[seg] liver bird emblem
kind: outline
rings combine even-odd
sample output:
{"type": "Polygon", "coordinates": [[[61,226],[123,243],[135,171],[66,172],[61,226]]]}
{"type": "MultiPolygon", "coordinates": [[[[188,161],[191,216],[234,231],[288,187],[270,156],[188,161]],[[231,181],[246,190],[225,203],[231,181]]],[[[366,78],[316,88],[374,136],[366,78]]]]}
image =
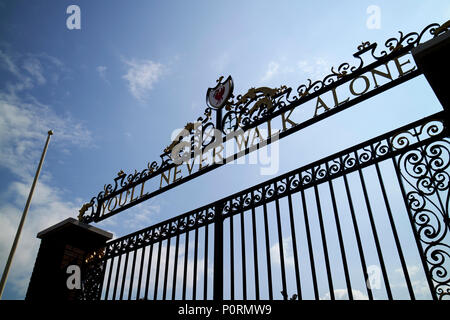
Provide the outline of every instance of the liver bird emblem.
{"type": "Polygon", "coordinates": [[[226,87],[222,86],[217,90],[216,90],[214,94],[214,99],[218,102],[216,103],[220,103],[222,101],[225,90],[225,88],[226,87]]]}

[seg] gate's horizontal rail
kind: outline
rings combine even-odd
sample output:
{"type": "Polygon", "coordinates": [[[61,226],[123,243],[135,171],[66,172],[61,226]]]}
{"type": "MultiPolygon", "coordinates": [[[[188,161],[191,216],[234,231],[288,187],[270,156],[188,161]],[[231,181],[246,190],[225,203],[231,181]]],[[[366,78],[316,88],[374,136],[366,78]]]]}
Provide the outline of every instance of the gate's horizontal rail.
{"type": "Polygon", "coordinates": [[[343,175],[393,157],[399,154],[448,135],[448,130],[443,123],[444,112],[440,112],[339,152],[244,190],[178,216],[112,241],[107,244],[104,258],[108,259],[164,240],[214,222],[215,216],[215,209],[218,205],[223,208],[221,212],[223,219],[238,213],[245,211],[305,189],[336,178],[343,175]]]}

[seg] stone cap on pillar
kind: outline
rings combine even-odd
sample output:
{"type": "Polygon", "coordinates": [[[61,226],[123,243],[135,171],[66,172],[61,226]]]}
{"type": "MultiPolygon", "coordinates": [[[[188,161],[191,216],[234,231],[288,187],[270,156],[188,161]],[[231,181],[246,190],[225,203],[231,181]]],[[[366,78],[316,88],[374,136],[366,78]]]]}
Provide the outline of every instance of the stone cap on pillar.
{"type": "Polygon", "coordinates": [[[104,230],[98,228],[81,222],[73,218],[68,218],[38,233],[37,237],[42,240],[55,240],[74,245],[80,248],[90,248],[104,245],[109,240],[113,238],[113,234],[104,230]]]}

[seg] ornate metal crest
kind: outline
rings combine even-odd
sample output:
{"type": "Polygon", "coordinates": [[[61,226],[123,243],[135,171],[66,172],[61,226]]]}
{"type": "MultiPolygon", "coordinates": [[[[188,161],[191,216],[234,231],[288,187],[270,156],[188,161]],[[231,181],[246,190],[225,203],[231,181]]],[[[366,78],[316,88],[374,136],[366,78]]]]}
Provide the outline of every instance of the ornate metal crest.
{"type": "Polygon", "coordinates": [[[220,109],[228,100],[232,96],[233,88],[233,81],[230,75],[222,84],[223,76],[221,76],[217,81],[216,87],[212,88],[208,88],[206,96],[206,101],[209,106],[216,109],[220,109]]]}

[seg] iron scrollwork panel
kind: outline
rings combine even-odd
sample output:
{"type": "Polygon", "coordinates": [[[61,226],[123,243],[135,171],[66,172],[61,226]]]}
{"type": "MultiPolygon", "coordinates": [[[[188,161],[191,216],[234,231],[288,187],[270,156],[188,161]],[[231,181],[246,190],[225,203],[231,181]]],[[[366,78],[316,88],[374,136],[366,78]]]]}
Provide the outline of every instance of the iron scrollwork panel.
{"type": "Polygon", "coordinates": [[[106,261],[104,258],[104,248],[98,252],[92,253],[86,260],[82,270],[82,286],[81,295],[80,299],[89,301],[96,300],[100,300],[101,296],[101,290],[105,272],[106,265],[106,261]]]}
{"type": "Polygon", "coordinates": [[[429,270],[428,275],[432,279],[436,297],[440,299],[450,299],[450,245],[449,192],[449,185],[450,175],[449,171],[450,153],[450,140],[448,137],[429,143],[400,155],[397,160],[398,167],[402,178],[405,189],[406,202],[415,228],[416,235],[419,239],[423,249],[423,257],[429,270]]]}

